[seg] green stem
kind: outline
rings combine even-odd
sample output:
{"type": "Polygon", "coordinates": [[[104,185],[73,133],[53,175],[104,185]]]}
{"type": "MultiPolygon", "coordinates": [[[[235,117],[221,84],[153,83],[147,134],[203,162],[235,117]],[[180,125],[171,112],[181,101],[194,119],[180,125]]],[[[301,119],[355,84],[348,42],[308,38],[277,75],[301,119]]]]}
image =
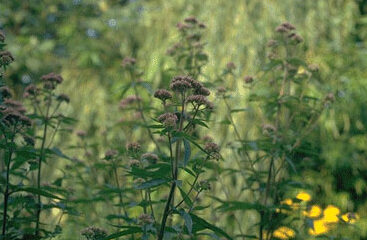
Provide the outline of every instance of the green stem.
{"type": "MultiPolygon", "coordinates": [[[[37,189],[40,190],[41,188],[41,177],[42,163],[45,159],[45,147],[47,135],[48,126],[49,118],[49,113],[51,105],[52,100],[51,97],[51,92],[48,97],[48,103],[47,108],[46,115],[44,119],[44,125],[42,141],[41,145],[40,154],[38,161],[37,185],[37,189]]],[[[37,193],[37,202],[36,221],[35,234],[38,238],[39,234],[40,217],[41,211],[41,195],[37,193]]]]}
{"type": "MultiPolygon", "coordinates": [[[[170,146],[171,162],[171,163],[174,168],[173,172],[172,170],[173,178],[172,184],[171,186],[169,196],[167,200],[162,219],[161,223],[161,227],[158,236],[157,240],[162,240],[164,236],[165,229],[167,220],[167,218],[170,212],[170,207],[172,203],[173,205],[173,201],[176,185],[176,183],[178,175],[178,160],[179,160],[181,140],[177,140],[176,147],[175,158],[173,159],[171,148],[170,146]]],[[[181,132],[183,127],[183,119],[185,107],[185,95],[186,94],[182,93],[182,99],[181,112],[178,132],[181,132]]]]}
{"type": "MultiPolygon", "coordinates": [[[[2,232],[2,238],[5,238],[6,232],[7,217],[8,203],[9,195],[10,195],[9,191],[9,187],[10,169],[10,165],[12,157],[13,151],[13,147],[15,134],[15,130],[16,126],[14,126],[14,131],[11,138],[9,150],[8,157],[6,164],[6,186],[4,194],[4,200],[3,213],[2,232]]],[[[5,132],[4,134],[5,138],[6,138],[5,132]]]]}

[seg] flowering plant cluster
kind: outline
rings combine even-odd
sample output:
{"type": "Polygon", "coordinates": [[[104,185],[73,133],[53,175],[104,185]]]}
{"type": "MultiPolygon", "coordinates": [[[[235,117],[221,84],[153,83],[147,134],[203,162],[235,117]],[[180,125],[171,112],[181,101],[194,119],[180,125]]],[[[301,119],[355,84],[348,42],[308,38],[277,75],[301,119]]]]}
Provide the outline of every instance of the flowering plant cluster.
{"type": "MultiPolygon", "coordinates": [[[[84,218],[83,225],[78,237],[87,240],[131,239],[156,240],[183,239],[308,239],[315,236],[343,239],[337,228],[354,227],[361,217],[352,209],[342,209],[330,202],[323,203],[311,197],[314,189],[300,180],[299,169],[311,168],[318,151],[310,139],[320,127],[319,120],[337,99],[333,93],[327,92],[321,87],[321,77],[319,68],[302,60],[302,38],[292,24],[285,22],[275,28],[274,38],[267,43],[267,60],[260,73],[239,77],[235,62],[227,63],[222,73],[214,79],[202,73],[208,61],[204,39],[206,26],[194,17],[189,17],[178,23],[179,41],[166,51],[174,66],[165,72],[165,78],[158,87],[143,79],[139,58],[125,57],[121,64],[124,83],[117,95],[123,99],[116,106],[123,118],[104,129],[100,137],[105,144],[100,146],[90,141],[90,131],[74,130],[77,139],[70,142],[67,155],[55,143],[68,141],[74,120],[62,114],[70,102],[69,96],[59,91],[65,79],[55,72],[43,75],[38,83],[27,84],[21,97],[1,82],[0,89],[0,143],[3,160],[1,167],[2,217],[1,221],[2,231],[0,239],[52,239],[61,233],[61,227],[67,218],[70,224],[84,218]],[[51,182],[45,182],[46,168],[56,172],[58,177],[51,182]],[[254,122],[240,125],[242,114],[249,114],[254,122]],[[234,94],[240,88],[247,93],[248,98],[234,94]],[[106,132],[116,131],[120,135],[111,139],[106,132]],[[64,158],[67,165],[57,164],[56,158],[64,158]]],[[[0,80],[4,81],[5,71],[15,59],[11,53],[5,50],[5,34],[0,31],[0,80]]]]}

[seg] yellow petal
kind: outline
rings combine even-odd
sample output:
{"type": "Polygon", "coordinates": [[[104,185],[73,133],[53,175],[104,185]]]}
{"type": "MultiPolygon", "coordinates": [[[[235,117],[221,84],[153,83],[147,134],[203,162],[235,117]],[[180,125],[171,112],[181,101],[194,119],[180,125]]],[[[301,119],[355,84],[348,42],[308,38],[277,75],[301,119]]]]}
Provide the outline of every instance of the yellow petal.
{"type": "Polygon", "coordinates": [[[338,215],[340,214],[340,210],[336,207],[332,205],[328,205],[324,212],[323,220],[328,223],[335,223],[339,221],[338,215]]]}
{"type": "Polygon", "coordinates": [[[315,218],[320,216],[322,211],[322,210],[318,205],[314,205],[308,210],[310,211],[304,211],[303,214],[308,217],[311,218],[315,218]]]}
{"type": "Polygon", "coordinates": [[[312,235],[318,235],[322,234],[327,233],[329,229],[325,222],[322,220],[316,220],[314,221],[313,222],[313,228],[310,228],[309,230],[309,234],[312,235]]]}
{"type": "Polygon", "coordinates": [[[301,192],[297,194],[296,198],[302,201],[303,201],[307,202],[311,200],[311,195],[305,192],[301,192]]]}
{"type": "Polygon", "coordinates": [[[295,232],[294,230],[287,227],[283,227],[285,226],[281,227],[280,227],[273,232],[273,236],[279,239],[287,239],[294,238],[295,236],[295,232]]]}

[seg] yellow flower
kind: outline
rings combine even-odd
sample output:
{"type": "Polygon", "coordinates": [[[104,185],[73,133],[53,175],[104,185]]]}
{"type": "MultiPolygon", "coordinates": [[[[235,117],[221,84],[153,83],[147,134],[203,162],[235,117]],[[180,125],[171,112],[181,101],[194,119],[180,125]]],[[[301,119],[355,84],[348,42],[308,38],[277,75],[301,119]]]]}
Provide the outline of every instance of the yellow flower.
{"type": "Polygon", "coordinates": [[[313,228],[310,228],[309,230],[309,234],[312,235],[318,235],[322,234],[327,233],[329,229],[325,221],[321,219],[322,220],[317,220],[313,221],[313,228]]]}
{"type": "Polygon", "coordinates": [[[328,205],[326,209],[325,208],[324,213],[323,220],[327,223],[335,223],[339,221],[338,215],[340,214],[340,210],[336,207],[332,205],[328,205]]]}
{"type": "MultiPolygon", "coordinates": [[[[287,198],[280,202],[281,205],[285,205],[290,206],[292,210],[295,210],[299,208],[299,204],[297,203],[293,203],[293,200],[289,198],[287,198]]],[[[276,209],[276,212],[281,212],[286,214],[290,214],[292,212],[286,209],[278,209],[280,208],[276,209]]]]}
{"type": "Polygon", "coordinates": [[[356,213],[345,213],[347,214],[343,214],[341,218],[342,218],[342,220],[348,223],[354,224],[352,223],[354,223],[359,219],[359,215],[356,213]]]}
{"type": "Polygon", "coordinates": [[[283,227],[285,226],[281,227],[280,227],[273,232],[273,236],[279,239],[287,239],[294,238],[295,236],[295,231],[287,227],[283,227]]]}
{"type": "Polygon", "coordinates": [[[296,198],[302,201],[303,201],[307,202],[311,200],[311,195],[305,192],[301,192],[297,194],[296,198]]]}
{"type": "Polygon", "coordinates": [[[322,211],[322,210],[318,205],[314,205],[307,211],[305,211],[303,212],[304,216],[311,218],[315,218],[320,216],[322,211]]]}
{"type": "Polygon", "coordinates": [[[279,203],[283,204],[281,205],[287,205],[291,206],[293,203],[292,199],[288,198],[286,199],[285,199],[279,203]]]}

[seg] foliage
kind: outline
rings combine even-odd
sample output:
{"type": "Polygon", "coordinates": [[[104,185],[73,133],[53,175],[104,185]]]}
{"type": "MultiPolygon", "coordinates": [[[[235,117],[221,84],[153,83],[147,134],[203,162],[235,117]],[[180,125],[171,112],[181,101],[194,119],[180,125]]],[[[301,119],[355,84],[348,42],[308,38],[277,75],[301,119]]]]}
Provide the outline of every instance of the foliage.
{"type": "Polygon", "coordinates": [[[366,220],[366,184],[365,143],[367,119],[365,115],[365,11],[366,1],[345,0],[305,1],[255,1],[200,2],[186,0],[164,1],[159,0],[149,1],[84,0],[22,1],[1,1],[0,26],[7,34],[0,32],[1,96],[1,185],[2,239],[276,239],[364,239],[367,233],[366,220]]]}

